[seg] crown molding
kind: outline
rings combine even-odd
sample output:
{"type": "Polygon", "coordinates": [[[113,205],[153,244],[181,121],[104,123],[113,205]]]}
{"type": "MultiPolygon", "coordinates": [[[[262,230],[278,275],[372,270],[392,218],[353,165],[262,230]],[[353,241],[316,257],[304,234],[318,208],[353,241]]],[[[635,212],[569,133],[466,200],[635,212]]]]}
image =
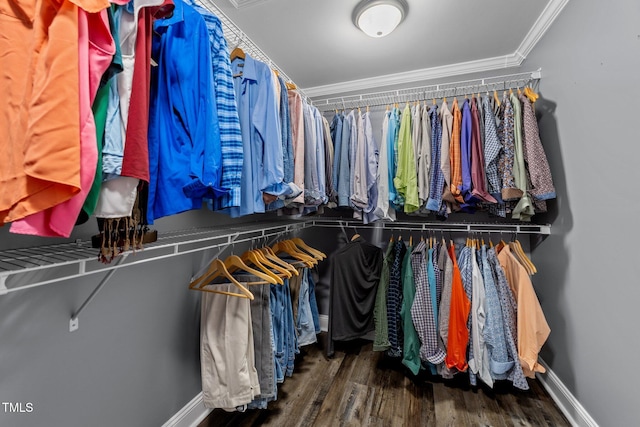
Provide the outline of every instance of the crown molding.
{"type": "Polygon", "coordinates": [[[551,0],[544,9],[523,40],[515,53],[522,56],[524,60],[529,54],[561,12],[569,1],[570,0],[551,0]]]}
{"type": "Polygon", "coordinates": [[[310,98],[327,96],[351,92],[375,89],[385,87],[455,76],[515,67],[520,66],[557,17],[569,0],[550,0],[523,40],[515,51],[507,55],[433,67],[355,80],[333,84],[304,88],[304,93],[310,98]]]}

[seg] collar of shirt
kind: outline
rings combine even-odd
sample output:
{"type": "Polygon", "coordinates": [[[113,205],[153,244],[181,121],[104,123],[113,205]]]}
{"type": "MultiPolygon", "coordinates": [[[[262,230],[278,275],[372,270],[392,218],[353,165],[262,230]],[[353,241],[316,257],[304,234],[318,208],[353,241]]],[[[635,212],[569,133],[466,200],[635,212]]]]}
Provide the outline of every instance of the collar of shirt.
{"type": "Polygon", "coordinates": [[[245,53],[245,58],[244,60],[237,58],[232,61],[232,66],[234,75],[241,71],[242,75],[241,76],[243,80],[247,80],[258,81],[259,77],[256,60],[252,58],[249,54],[245,53]],[[240,70],[239,66],[240,62],[244,64],[240,70]]]}
{"type": "MultiPolygon", "coordinates": [[[[174,24],[180,22],[184,21],[184,4],[183,0],[173,0],[174,6],[172,15],[166,18],[156,20],[154,24],[157,27],[169,26],[174,24]]],[[[159,5],[164,2],[161,0],[143,0],[139,1],[135,1],[136,13],[141,7],[145,7],[159,5]]]]}

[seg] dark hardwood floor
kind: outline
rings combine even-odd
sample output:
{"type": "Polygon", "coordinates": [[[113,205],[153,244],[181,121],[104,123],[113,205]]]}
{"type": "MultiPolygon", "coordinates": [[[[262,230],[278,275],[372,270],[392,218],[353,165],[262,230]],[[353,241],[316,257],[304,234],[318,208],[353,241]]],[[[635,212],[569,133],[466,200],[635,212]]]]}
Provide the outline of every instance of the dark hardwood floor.
{"type": "Polygon", "coordinates": [[[229,413],[216,408],[198,427],[231,426],[411,426],[570,426],[568,422],[537,380],[529,380],[531,390],[524,392],[512,388],[510,383],[500,382],[492,389],[483,386],[471,387],[465,375],[459,375],[451,381],[421,373],[418,377],[412,377],[398,361],[390,360],[381,353],[373,352],[370,341],[337,344],[334,358],[327,358],[321,343],[302,348],[301,354],[297,360],[294,375],[279,386],[278,401],[270,402],[267,410],[250,410],[244,413],[229,413]]]}

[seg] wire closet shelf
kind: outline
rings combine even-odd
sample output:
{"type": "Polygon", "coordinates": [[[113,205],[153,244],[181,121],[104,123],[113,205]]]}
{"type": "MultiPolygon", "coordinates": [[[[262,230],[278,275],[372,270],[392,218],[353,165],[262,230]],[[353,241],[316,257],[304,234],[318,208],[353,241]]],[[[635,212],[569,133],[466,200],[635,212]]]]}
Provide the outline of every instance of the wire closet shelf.
{"type": "MultiPolygon", "coordinates": [[[[281,77],[287,82],[296,83],[243,31],[211,0],[195,0],[198,4],[211,12],[219,18],[222,25],[225,37],[229,46],[229,51],[236,47],[240,47],[253,58],[268,64],[271,69],[276,70],[281,77]]],[[[298,87],[296,90],[308,101],[310,100],[303,90],[298,87]]]]}
{"type": "Polygon", "coordinates": [[[518,73],[453,82],[433,84],[415,87],[344,96],[324,98],[314,98],[313,103],[320,111],[343,110],[367,107],[377,107],[421,101],[429,101],[437,99],[461,97],[479,93],[483,94],[495,91],[503,91],[513,89],[522,88],[529,85],[536,89],[541,78],[541,69],[535,71],[518,73]]]}

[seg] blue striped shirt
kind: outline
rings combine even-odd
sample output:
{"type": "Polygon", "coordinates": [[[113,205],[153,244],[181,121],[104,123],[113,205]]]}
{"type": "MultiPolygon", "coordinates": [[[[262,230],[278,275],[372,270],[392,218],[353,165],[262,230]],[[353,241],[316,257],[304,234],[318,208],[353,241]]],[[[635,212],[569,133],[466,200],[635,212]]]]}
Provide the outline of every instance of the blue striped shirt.
{"type": "Polygon", "coordinates": [[[241,183],[242,169],[244,157],[241,132],[230,61],[230,55],[220,19],[209,11],[199,5],[193,0],[183,0],[194,8],[204,18],[207,28],[209,37],[213,75],[214,94],[217,110],[222,156],[222,164],[221,187],[230,189],[229,193],[213,200],[210,206],[214,210],[240,206],[241,200],[241,183]]]}

